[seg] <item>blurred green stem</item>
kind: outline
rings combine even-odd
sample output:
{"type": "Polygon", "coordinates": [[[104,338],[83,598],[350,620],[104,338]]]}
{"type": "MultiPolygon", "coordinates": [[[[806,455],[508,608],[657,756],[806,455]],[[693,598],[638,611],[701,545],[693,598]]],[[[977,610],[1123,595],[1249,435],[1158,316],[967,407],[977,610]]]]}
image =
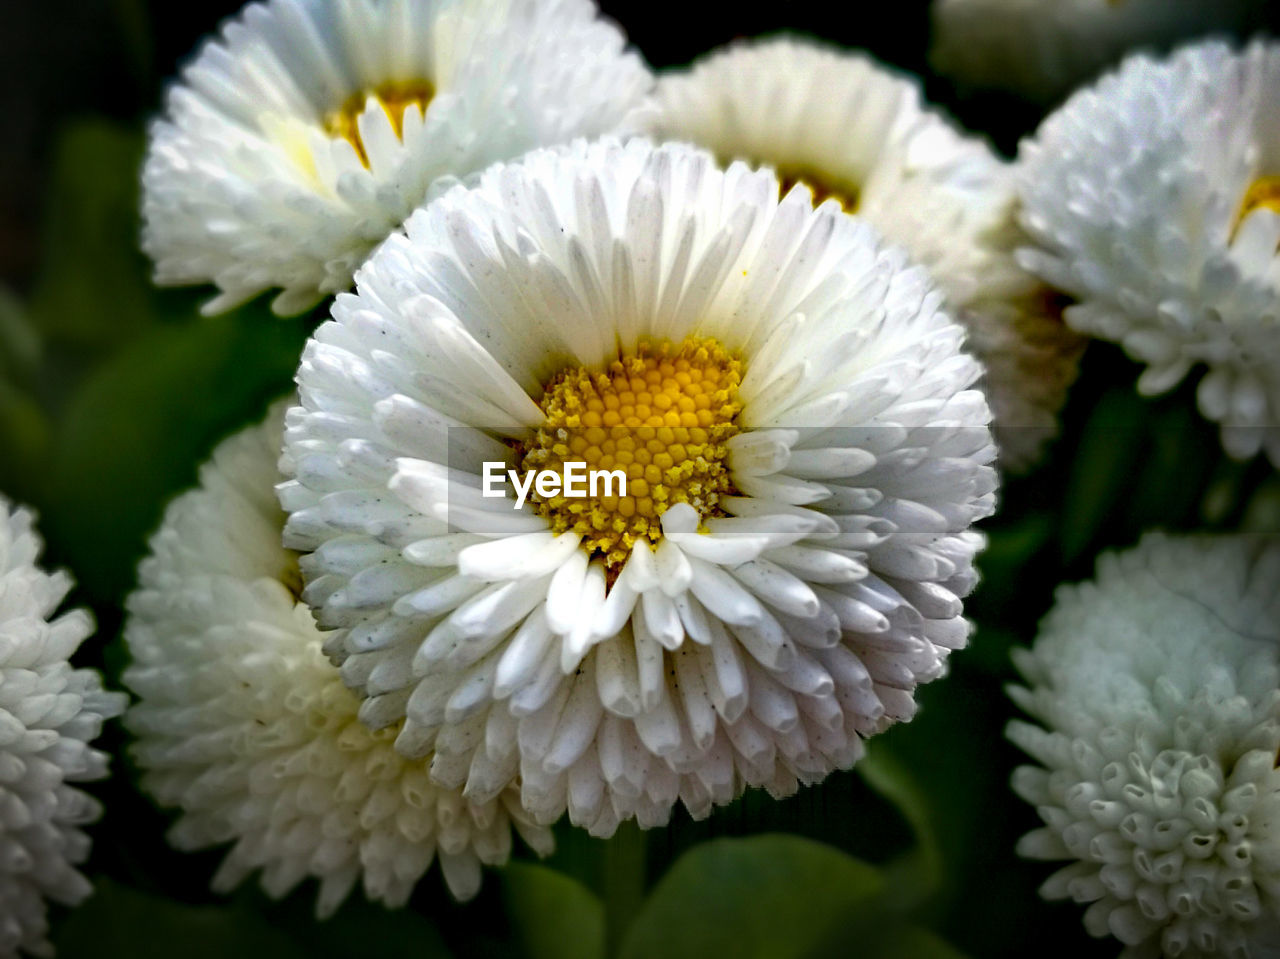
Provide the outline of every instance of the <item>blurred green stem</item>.
{"type": "Polygon", "coordinates": [[[612,838],[605,844],[603,862],[603,877],[602,890],[605,909],[606,941],[606,956],[612,959],[617,956],[625,935],[639,912],[644,899],[646,876],[646,836],[633,820],[621,824],[612,838]]]}

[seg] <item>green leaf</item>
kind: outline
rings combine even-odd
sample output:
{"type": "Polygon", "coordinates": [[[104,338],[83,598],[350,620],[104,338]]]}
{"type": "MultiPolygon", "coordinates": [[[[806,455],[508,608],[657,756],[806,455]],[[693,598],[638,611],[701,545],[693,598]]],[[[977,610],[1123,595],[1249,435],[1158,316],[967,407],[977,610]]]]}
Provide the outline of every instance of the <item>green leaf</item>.
{"type": "Polygon", "coordinates": [[[878,749],[873,741],[867,753],[855,768],[873,788],[896,806],[910,824],[916,839],[916,847],[902,859],[890,867],[888,879],[898,893],[896,900],[914,905],[927,900],[937,892],[943,881],[943,856],[928,800],[921,785],[908,768],[889,752],[878,749]]]}
{"type": "Polygon", "coordinates": [[[29,502],[38,491],[45,476],[50,443],[50,428],[43,411],[33,399],[0,377],[0,452],[0,491],[13,498],[29,502]]]}
{"type": "Polygon", "coordinates": [[[40,358],[41,348],[40,342],[24,307],[8,288],[0,285],[0,377],[8,377],[14,380],[31,376],[36,369],[40,358]]]}
{"type": "Polygon", "coordinates": [[[91,596],[101,599],[121,595],[133,582],[133,568],[168,499],[196,481],[197,468],[218,440],[232,430],[262,416],[269,402],[289,391],[306,333],[304,325],[275,319],[257,305],[222,316],[156,327],[116,354],[81,387],[68,406],[56,443],[51,487],[45,509],[46,530],[91,596]]]}
{"type": "Polygon", "coordinates": [[[1143,424],[1150,411],[1147,403],[1128,386],[1116,386],[1102,396],[1093,410],[1083,431],[1072,462],[1071,473],[1062,508],[1063,524],[1059,539],[1062,558],[1068,563],[1083,555],[1106,525],[1113,520],[1117,504],[1122,502],[1141,464],[1144,444],[1143,424]]]}
{"type": "Polygon", "coordinates": [[[272,959],[313,959],[311,954],[297,946],[289,935],[277,929],[255,912],[231,906],[189,906],[146,894],[107,879],[98,878],[92,897],[72,911],[56,929],[55,943],[58,959],[99,959],[126,955],[132,959],[170,959],[175,955],[188,959],[216,959],[262,957],[272,959]]]}
{"type": "Polygon", "coordinates": [[[526,959],[602,959],[605,955],[605,923],[603,906],[598,897],[579,882],[548,867],[530,863],[512,862],[502,870],[502,897],[517,940],[522,945],[526,959]]]}
{"type": "Polygon", "coordinates": [[[303,950],[309,959],[349,959],[374,954],[380,959],[452,959],[453,955],[436,926],[426,917],[415,912],[409,907],[390,908],[369,901],[357,887],[332,917],[318,921],[314,915],[315,883],[306,882],[283,902],[266,901],[257,889],[242,889],[237,898],[239,905],[264,915],[276,926],[289,929],[296,948],[303,950]]]}
{"type": "Polygon", "coordinates": [[[41,267],[28,304],[33,323],[49,340],[84,348],[122,342],[150,324],[163,311],[164,296],[149,284],[150,266],[139,248],[139,170],[143,149],[142,133],[94,118],[78,121],[62,129],[55,147],[43,227],[41,267]]]}
{"type": "Polygon", "coordinates": [[[809,954],[856,909],[869,907],[883,889],[882,875],[873,867],[818,842],[794,836],[775,834],[739,839],[717,839],[699,845],[678,860],[656,887],[626,938],[619,955],[624,959],[703,959],[708,956],[732,956],[736,959],[799,959],[809,954]]]}
{"type": "Polygon", "coordinates": [[[883,950],[877,955],[885,959],[901,959],[906,956],[912,959],[966,959],[965,955],[946,942],[927,930],[916,927],[903,927],[892,936],[892,940],[886,942],[883,950]]]}

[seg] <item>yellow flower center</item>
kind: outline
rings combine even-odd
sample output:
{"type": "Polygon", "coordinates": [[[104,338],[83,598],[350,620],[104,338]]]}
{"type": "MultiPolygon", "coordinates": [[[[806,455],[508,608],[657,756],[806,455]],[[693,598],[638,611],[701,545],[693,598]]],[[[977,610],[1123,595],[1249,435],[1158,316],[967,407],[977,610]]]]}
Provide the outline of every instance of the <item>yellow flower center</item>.
{"type": "MultiPolygon", "coordinates": [[[[713,339],[690,338],[680,343],[641,343],[634,352],[623,353],[601,373],[580,367],[564,371],[549,383],[540,403],[546,419],[529,446],[518,449],[521,472],[550,471],[562,475],[566,462],[582,462],[588,472],[622,470],[626,476],[625,496],[615,482],[610,495],[578,497],[530,495],[536,511],[549,520],[556,534],[571,530],[583,536],[582,546],[590,555],[602,557],[611,573],[619,570],[636,542],[646,538],[651,545],[661,540],[660,515],[671,505],[688,502],[703,518],[721,514],[720,498],[732,491],[725,443],[739,430],[734,421],[741,408],[736,396],[744,366],[713,339]]],[[[603,481],[596,492],[607,494],[603,481]]]]}
{"type": "Polygon", "coordinates": [[[1261,176],[1251,184],[1245,194],[1236,221],[1236,227],[1255,211],[1261,208],[1267,209],[1280,214],[1280,176],[1261,176]]]}
{"type": "Polygon", "coordinates": [[[808,187],[813,195],[813,204],[815,208],[827,199],[834,199],[846,213],[856,213],[858,206],[858,191],[841,184],[836,184],[828,175],[807,167],[783,165],[776,168],[781,184],[781,195],[785,196],[796,184],[802,184],[808,187]]]}
{"type": "Polygon", "coordinates": [[[358,125],[358,119],[365,111],[369,98],[373,97],[383,109],[397,137],[403,139],[404,118],[405,112],[411,105],[416,106],[424,117],[435,92],[432,84],[424,79],[400,82],[387,82],[369,90],[361,91],[353,95],[338,109],[324,117],[324,128],[330,136],[347,140],[355,149],[365,167],[369,167],[369,159],[358,125]]]}

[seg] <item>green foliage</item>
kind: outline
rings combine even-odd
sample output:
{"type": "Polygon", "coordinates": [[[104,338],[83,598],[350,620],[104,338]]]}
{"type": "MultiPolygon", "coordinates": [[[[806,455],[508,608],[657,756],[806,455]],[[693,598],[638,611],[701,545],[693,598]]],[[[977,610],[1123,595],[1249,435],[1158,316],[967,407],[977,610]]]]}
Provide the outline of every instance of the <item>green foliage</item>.
{"type": "Polygon", "coordinates": [[[873,868],[822,844],[792,836],[764,835],[741,839],[723,839],[701,844],[676,862],[655,888],[625,940],[619,959],[700,959],[705,956],[728,955],[748,959],[799,959],[810,954],[851,912],[869,907],[884,890],[882,876],[873,868]]]}
{"type": "Polygon", "coordinates": [[[138,181],[143,145],[141,133],[98,120],[86,120],[66,127],[57,140],[50,175],[50,190],[44,223],[41,269],[31,296],[30,311],[37,329],[51,340],[83,348],[100,347],[132,335],[152,321],[161,295],[150,285],[146,261],[139,249],[138,181]]]}
{"type": "Polygon", "coordinates": [[[26,308],[10,290],[0,285],[0,378],[15,380],[30,377],[37,367],[40,358],[41,344],[27,314],[26,308]]]}
{"type": "Polygon", "coordinates": [[[581,883],[545,866],[514,861],[502,870],[503,901],[525,959],[602,959],[605,955],[605,925],[604,908],[599,898],[581,883]]]}
{"type": "Polygon", "coordinates": [[[310,959],[311,955],[285,931],[273,927],[263,916],[249,909],[226,906],[189,906],[143,893],[108,879],[97,879],[93,896],[69,914],[58,930],[55,945],[60,959],[98,959],[129,956],[133,959],[169,959],[175,955],[188,959],[226,959],[230,957],[269,956],[273,959],[310,959]]]}
{"type": "Polygon", "coordinates": [[[133,568],[168,499],[195,481],[197,465],[223,435],[262,415],[270,401],[288,392],[306,331],[299,323],[279,321],[262,309],[250,307],[231,314],[156,327],[120,351],[84,382],[68,403],[55,444],[46,511],[46,531],[61,545],[63,559],[75,568],[81,584],[95,600],[121,596],[133,582],[133,568]]]}
{"type": "MultiPolygon", "coordinates": [[[[733,956],[742,959],[806,959],[851,954],[868,959],[959,959],[960,954],[932,934],[912,926],[904,911],[912,892],[894,885],[918,879],[904,872],[888,873],[821,843],[785,834],[764,834],[746,838],[713,840],[699,845],[678,860],[656,886],[625,937],[617,959],[702,959],[707,956],[733,956]]],[[[886,769],[883,776],[891,780],[895,775],[886,769]]]]}

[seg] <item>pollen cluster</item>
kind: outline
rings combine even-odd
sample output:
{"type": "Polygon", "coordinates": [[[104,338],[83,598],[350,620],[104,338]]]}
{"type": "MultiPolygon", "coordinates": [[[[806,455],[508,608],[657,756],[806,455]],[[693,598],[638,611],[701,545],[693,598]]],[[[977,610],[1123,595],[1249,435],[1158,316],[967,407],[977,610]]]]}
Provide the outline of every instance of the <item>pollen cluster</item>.
{"type": "Polygon", "coordinates": [[[327,115],[324,120],[325,131],[331,136],[347,140],[355,149],[365,167],[369,168],[369,159],[357,120],[364,113],[370,97],[374,98],[385,112],[397,137],[403,139],[404,114],[411,105],[416,106],[424,117],[434,94],[434,86],[424,79],[402,82],[388,82],[369,90],[360,91],[353,95],[338,109],[327,115]]]}
{"type": "Polygon", "coordinates": [[[556,534],[572,530],[583,537],[582,547],[592,555],[602,557],[611,571],[621,567],[637,540],[646,539],[653,545],[661,539],[660,515],[672,504],[689,503],[703,518],[720,514],[719,499],[731,491],[726,443],[738,430],[734,421],[741,408],[737,398],[743,364],[712,339],[689,338],[680,343],[642,343],[632,352],[622,354],[601,373],[580,367],[564,371],[549,383],[540,404],[546,418],[532,443],[520,449],[520,469],[563,473],[565,462],[585,462],[587,471],[622,469],[626,475],[626,495],[531,497],[536,511],[550,521],[556,534]]]}

